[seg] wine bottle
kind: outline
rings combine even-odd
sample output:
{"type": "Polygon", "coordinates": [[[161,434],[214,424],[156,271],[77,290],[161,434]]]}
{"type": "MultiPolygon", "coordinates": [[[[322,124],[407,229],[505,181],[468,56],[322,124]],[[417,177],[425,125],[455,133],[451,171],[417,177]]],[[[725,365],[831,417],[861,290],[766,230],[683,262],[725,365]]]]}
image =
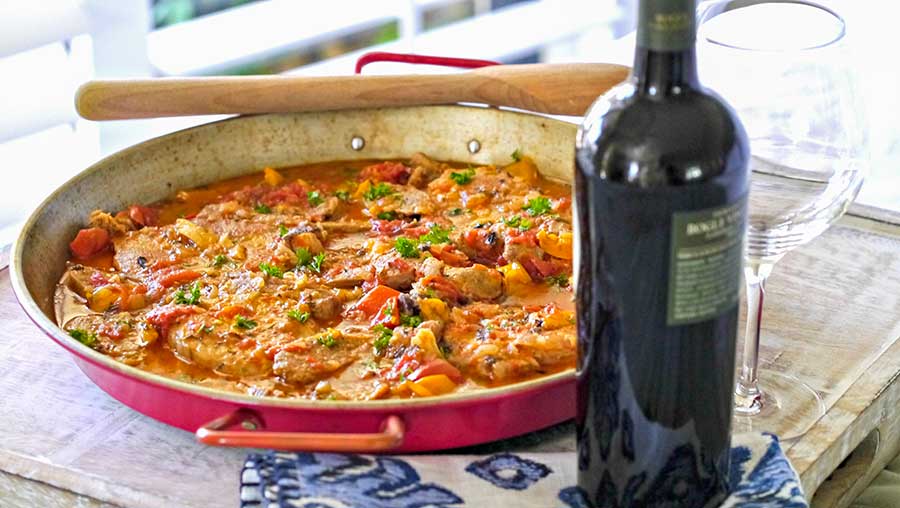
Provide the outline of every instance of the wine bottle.
{"type": "Polygon", "coordinates": [[[639,7],[637,45],[632,76],[594,102],[580,127],[576,144],[575,204],[578,347],[577,391],[578,485],[588,507],[697,508],[717,505],[727,495],[734,380],[735,346],[748,190],[748,140],[737,117],[718,95],[700,86],[696,69],[694,0],[642,0],[639,7]]]}

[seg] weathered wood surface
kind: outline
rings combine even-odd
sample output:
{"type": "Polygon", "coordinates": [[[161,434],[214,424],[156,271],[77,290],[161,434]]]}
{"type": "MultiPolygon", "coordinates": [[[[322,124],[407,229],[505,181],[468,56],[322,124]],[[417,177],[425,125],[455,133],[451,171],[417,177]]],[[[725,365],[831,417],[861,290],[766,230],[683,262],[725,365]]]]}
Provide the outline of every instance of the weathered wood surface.
{"type": "MultiPolygon", "coordinates": [[[[876,463],[884,463],[900,446],[900,422],[896,409],[900,403],[900,319],[900,227],[895,215],[872,220],[848,216],[814,242],[786,256],[770,279],[761,359],[766,366],[799,376],[822,394],[829,411],[805,436],[788,446],[788,454],[801,477],[809,496],[876,427],[880,430],[878,442],[854,468],[844,471],[815,498],[817,507],[840,508],[850,500],[840,493],[863,488],[876,463]]],[[[0,456],[0,506],[101,506],[105,503],[131,507],[236,506],[238,477],[245,451],[211,448],[197,445],[189,433],[166,426],[126,408],[97,388],[74,366],[67,353],[42,335],[20,310],[12,294],[7,273],[0,274],[0,456]]],[[[551,448],[570,449],[569,439],[560,439],[551,448]]]]}

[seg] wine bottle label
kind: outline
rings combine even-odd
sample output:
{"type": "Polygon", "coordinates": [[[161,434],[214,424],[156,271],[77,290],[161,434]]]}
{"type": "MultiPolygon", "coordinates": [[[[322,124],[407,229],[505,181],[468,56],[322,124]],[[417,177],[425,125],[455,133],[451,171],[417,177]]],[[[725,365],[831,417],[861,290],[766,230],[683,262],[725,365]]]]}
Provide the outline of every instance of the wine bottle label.
{"type": "Polygon", "coordinates": [[[746,201],[746,196],[730,205],[697,211],[674,213],[672,220],[671,243],[669,274],[667,326],[676,326],[694,323],[714,318],[733,308],[739,300],[740,288],[740,273],[743,255],[743,230],[745,226],[746,201]]]}
{"type": "Polygon", "coordinates": [[[689,48],[694,44],[695,36],[695,0],[640,0],[639,5],[637,36],[637,46],[650,49],[664,51],[679,51],[689,48]]]}

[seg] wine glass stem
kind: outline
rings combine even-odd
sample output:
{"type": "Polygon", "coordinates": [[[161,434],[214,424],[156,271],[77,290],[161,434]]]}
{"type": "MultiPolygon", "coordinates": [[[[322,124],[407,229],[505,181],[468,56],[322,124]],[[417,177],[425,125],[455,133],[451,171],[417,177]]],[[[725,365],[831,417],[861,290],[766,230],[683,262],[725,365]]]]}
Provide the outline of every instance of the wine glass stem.
{"type": "Polygon", "coordinates": [[[747,296],[747,316],[742,365],[735,390],[735,396],[736,412],[743,416],[751,416],[759,413],[763,407],[763,395],[758,384],[758,370],[760,338],[763,308],[765,295],[765,282],[773,267],[773,263],[759,260],[749,259],[745,267],[745,280],[747,296]]]}

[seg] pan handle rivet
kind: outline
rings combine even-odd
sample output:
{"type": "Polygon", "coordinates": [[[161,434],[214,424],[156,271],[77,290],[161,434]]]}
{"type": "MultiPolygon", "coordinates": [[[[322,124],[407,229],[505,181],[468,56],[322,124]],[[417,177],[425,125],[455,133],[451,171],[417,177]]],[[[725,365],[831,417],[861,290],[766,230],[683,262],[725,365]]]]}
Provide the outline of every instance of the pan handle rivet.
{"type": "Polygon", "coordinates": [[[354,135],[351,139],[350,145],[353,150],[358,151],[362,150],[365,146],[365,139],[358,135],[354,135]]]}
{"type": "Polygon", "coordinates": [[[471,154],[474,154],[480,151],[481,147],[480,143],[477,139],[473,139],[468,142],[467,146],[468,150],[471,154]]]}

